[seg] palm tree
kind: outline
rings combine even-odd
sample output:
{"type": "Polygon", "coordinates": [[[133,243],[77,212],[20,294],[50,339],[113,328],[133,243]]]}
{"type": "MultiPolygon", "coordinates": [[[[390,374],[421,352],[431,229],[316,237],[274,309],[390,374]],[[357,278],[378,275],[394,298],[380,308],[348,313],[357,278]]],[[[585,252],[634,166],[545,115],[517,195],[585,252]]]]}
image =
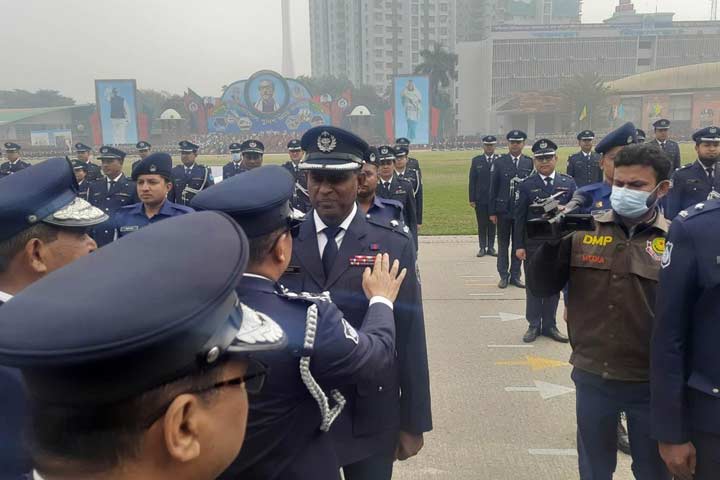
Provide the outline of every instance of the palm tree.
{"type": "Polygon", "coordinates": [[[609,109],[609,98],[613,93],[596,71],[574,75],[564,83],[560,92],[566,111],[572,112],[573,118],[579,128],[598,129],[604,128],[608,125],[609,109]]]}
{"type": "Polygon", "coordinates": [[[444,137],[445,125],[452,122],[452,114],[453,110],[449,95],[444,91],[450,86],[452,81],[456,81],[458,77],[457,67],[458,63],[458,55],[451,52],[435,41],[431,49],[425,49],[420,52],[423,62],[414,67],[414,73],[420,75],[428,75],[432,101],[432,105],[439,109],[440,113],[440,122],[439,126],[438,137],[444,137]]]}

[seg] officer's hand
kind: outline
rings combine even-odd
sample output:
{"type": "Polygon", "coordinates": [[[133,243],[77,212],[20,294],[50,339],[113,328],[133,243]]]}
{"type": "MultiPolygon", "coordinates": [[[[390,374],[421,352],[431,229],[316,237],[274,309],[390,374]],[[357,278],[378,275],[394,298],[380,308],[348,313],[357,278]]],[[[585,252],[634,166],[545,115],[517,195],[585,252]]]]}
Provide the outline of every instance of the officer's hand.
{"type": "Polygon", "coordinates": [[[672,444],[659,442],[659,452],[661,457],[670,471],[677,480],[692,480],[695,472],[696,464],[696,450],[693,444],[690,442],[683,444],[672,444]]]}
{"type": "Polygon", "coordinates": [[[424,439],[423,434],[417,435],[401,431],[399,433],[398,442],[395,453],[395,459],[402,461],[417,455],[424,445],[424,439]]]}
{"type": "Polygon", "coordinates": [[[494,224],[497,224],[497,216],[495,215],[490,215],[489,217],[490,221],[494,224]]]}
{"type": "Polygon", "coordinates": [[[470,203],[471,208],[475,208],[475,202],[470,202],[469,205],[470,203]]]}
{"type": "Polygon", "coordinates": [[[515,255],[516,253],[516,256],[519,260],[524,261],[526,260],[526,250],[524,249],[517,249],[515,255]]]}
{"type": "Polygon", "coordinates": [[[381,296],[393,302],[395,301],[401,285],[407,273],[406,267],[398,274],[400,268],[398,259],[393,261],[391,267],[389,255],[385,253],[376,256],[373,268],[367,267],[363,273],[363,279],[362,284],[365,295],[369,299],[375,296],[381,296]]]}

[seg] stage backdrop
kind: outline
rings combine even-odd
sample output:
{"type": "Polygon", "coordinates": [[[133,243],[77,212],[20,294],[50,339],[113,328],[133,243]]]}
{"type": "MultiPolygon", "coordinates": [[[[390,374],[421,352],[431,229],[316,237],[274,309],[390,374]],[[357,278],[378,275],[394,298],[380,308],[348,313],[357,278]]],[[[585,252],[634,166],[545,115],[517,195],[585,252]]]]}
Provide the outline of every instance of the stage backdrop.
{"type": "Polygon", "coordinates": [[[254,74],[248,79],[235,82],[228,86],[220,99],[210,106],[205,105],[208,112],[208,131],[216,133],[294,133],[299,135],[313,126],[329,124],[330,119],[319,102],[314,101],[307,88],[299,81],[284,78],[276,72],[264,70],[254,74]]]}
{"type": "Polygon", "coordinates": [[[95,80],[96,102],[100,122],[102,137],[102,143],[108,145],[120,145],[135,144],[138,140],[138,126],[136,100],[136,80],[95,80]]]}
{"type": "Polygon", "coordinates": [[[429,78],[424,76],[399,76],[394,78],[394,138],[406,137],[414,144],[430,144],[430,105],[429,78]]]}

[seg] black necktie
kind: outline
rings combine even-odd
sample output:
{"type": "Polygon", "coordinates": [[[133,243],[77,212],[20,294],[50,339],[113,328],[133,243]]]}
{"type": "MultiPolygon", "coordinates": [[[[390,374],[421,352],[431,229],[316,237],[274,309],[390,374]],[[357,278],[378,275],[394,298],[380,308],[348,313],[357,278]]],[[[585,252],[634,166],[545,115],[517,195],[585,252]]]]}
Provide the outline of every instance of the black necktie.
{"type": "Polygon", "coordinates": [[[108,193],[110,193],[117,182],[114,180],[110,180],[109,183],[108,189],[108,193]]]}
{"type": "Polygon", "coordinates": [[[665,142],[661,142],[660,145],[663,150],[665,150],[665,142]]]}
{"type": "Polygon", "coordinates": [[[713,167],[706,167],[706,171],[711,184],[711,186],[714,182],[714,171],[713,167]]]}
{"type": "Polygon", "coordinates": [[[515,168],[516,169],[518,168],[519,160],[519,156],[518,158],[514,158],[513,161],[515,168]]]}
{"type": "Polygon", "coordinates": [[[552,181],[554,180],[550,177],[546,177],[545,180],[547,186],[550,187],[552,186],[552,181]]]}
{"type": "Polygon", "coordinates": [[[322,231],[326,234],[327,242],[323,250],[322,263],[326,279],[327,279],[338,254],[338,247],[335,238],[342,229],[341,227],[327,227],[322,231]]]}

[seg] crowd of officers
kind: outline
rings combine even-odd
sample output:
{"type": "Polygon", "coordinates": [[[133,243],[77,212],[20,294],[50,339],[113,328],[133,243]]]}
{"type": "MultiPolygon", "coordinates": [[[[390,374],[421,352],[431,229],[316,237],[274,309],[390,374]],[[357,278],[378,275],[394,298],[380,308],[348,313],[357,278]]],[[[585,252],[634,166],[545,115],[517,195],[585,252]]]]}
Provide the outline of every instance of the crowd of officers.
{"type": "Polygon", "coordinates": [[[668,138],[670,122],[664,118],[654,123],[655,139],[646,143],[645,133],[628,122],[606,136],[593,148],[594,132],[584,130],[577,135],[580,151],[568,158],[567,175],[556,171],[557,145],[547,139],[538,139],[532,146],[532,158],[522,154],[527,135],[518,130],[508,132],[509,154],[495,155],[496,137],[484,137],[484,153],[472,159],[469,180],[469,200],[477,215],[479,250],[476,256],[496,255],[501,288],[525,286],[520,279],[520,264],[524,266],[527,284],[526,317],[529,325],[522,341],[534,342],[541,334],[561,343],[569,341],[556,327],[556,310],[563,291],[576,392],[577,440],[580,479],[610,480],[615,472],[618,447],[632,456],[632,471],[637,480],[680,479],[715,479],[720,471],[720,356],[718,352],[720,301],[720,252],[717,241],[720,230],[720,189],[716,171],[720,156],[720,127],[704,127],[693,134],[697,161],[682,166],[679,145],[668,138]],[[595,224],[590,231],[566,232],[553,240],[529,238],[528,222],[542,218],[543,210],[530,207],[553,197],[569,212],[591,214],[595,224]],[[626,417],[630,437],[619,420],[626,417]],[[497,228],[498,251],[493,247],[497,228]]]}
{"type": "Polygon", "coordinates": [[[0,385],[4,413],[0,425],[0,478],[72,479],[337,479],[358,480],[391,479],[394,462],[417,455],[432,427],[428,365],[421,291],[416,264],[417,243],[403,215],[408,209],[418,219],[415,191],[421,191],[420,174],[408,165],[408,142],[374,148],[350,132],[329,126],[313,128],[289,144],[290,160],[283,166],[262,166],[263,145],[254,139],[230,148],[241,153],[225,166],[223,180],[214,184],[208,168],[196,163],[197,145],[181,141],[182,163],[174,168],[169,153],[151,151],[148,142],[138,143],[141,153],[128,180],[121,172],[126,153],[110,145],[99,148],[100,171],[87,160],[88,147],[78,143],[78,159],[54,158],[20,169],[0,179],[0,385]],[[69,301],[76,286],[82,290],[82,302],[69,301]]]}

